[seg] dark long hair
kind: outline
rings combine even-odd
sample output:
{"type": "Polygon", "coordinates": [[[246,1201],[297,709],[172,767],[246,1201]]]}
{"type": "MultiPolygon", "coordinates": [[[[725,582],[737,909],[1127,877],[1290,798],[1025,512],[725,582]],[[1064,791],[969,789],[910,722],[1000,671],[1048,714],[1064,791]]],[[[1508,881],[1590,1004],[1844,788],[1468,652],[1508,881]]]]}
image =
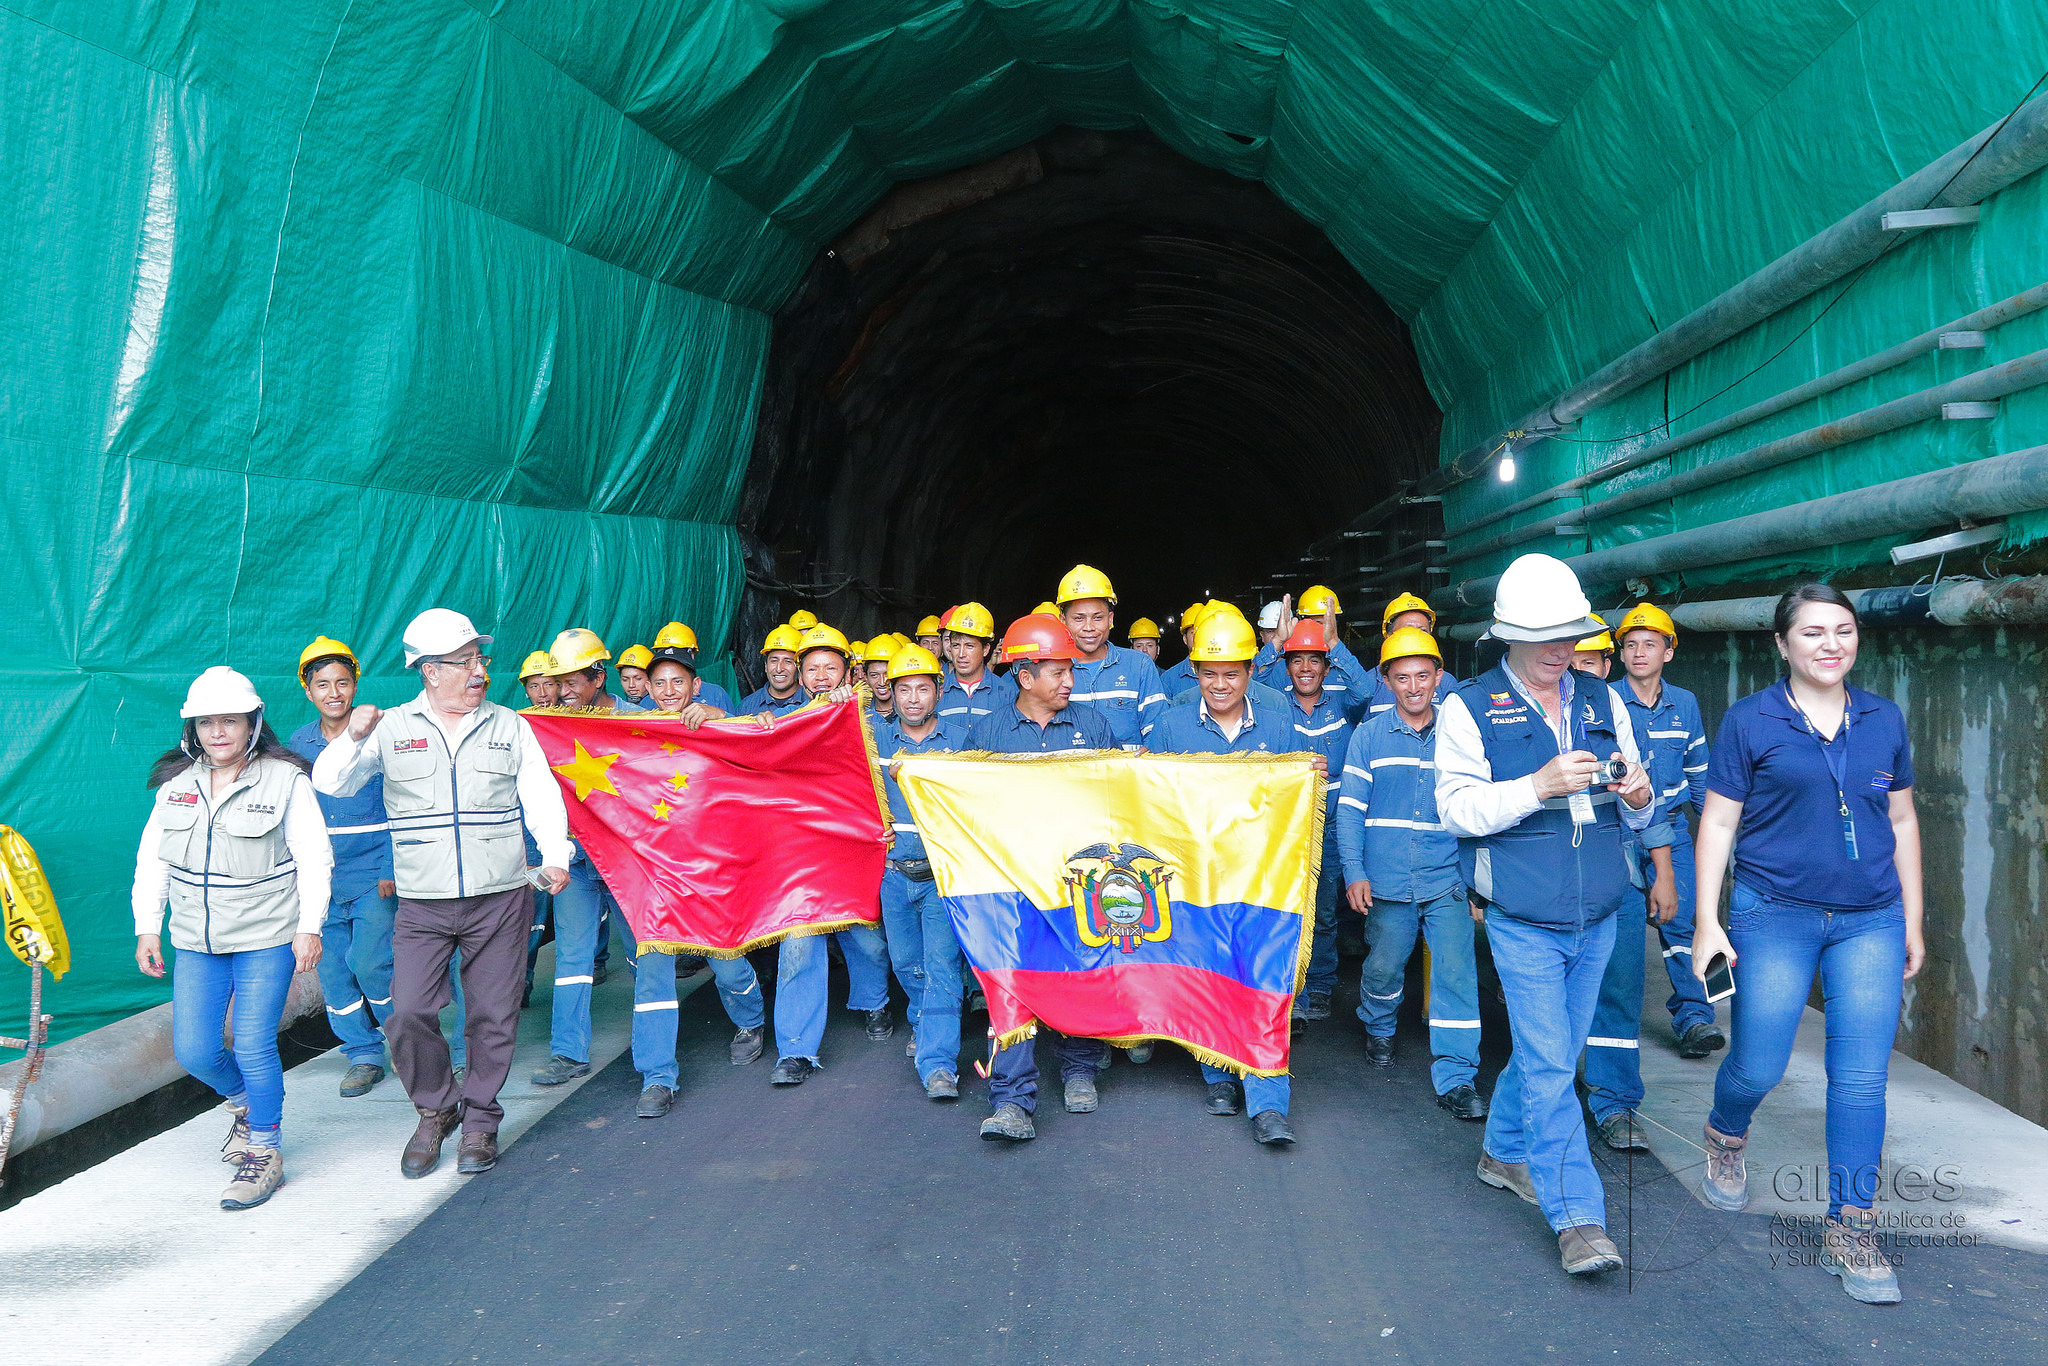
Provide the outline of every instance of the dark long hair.
{"type": "MultiPolygon", "coordinates": [[[[183,722],[180,744],[166,751],[152,763],[146,783],[147,789],[154,790],[187,770],[203,751],[196,738],[196,720],[188,719],[183,722]]],[[[264,757],[276,758],[310,775],[312,765],[282,744],[260,711],[246,714],[256,725],[256,743],[248,762],[264,757]]]]}
{"type": "Polygon", "coordinates": [[[1777,603],[1774,614],[1774,630],[1777,637],[1783,640],[1793,627],[1800,608],[1808,604],[1817,603],[1837,606],[1849,612],[1853,623],[1857,621],[1855,605],[1842,591],[1827,583],[1813,582],[1799,585],[1783,595],[1777,603]]]}

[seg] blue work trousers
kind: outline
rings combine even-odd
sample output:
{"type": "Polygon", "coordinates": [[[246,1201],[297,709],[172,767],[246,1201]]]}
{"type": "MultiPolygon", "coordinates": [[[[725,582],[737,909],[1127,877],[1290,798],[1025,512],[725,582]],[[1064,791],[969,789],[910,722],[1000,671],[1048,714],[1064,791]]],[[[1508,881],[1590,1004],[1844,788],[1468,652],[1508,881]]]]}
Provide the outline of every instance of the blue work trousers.
{"type": "Polygon", "coordinates": [[[266,949],[217,954],[191,949],[177,949],[173,962],[173,1050],[178,1063],[190,1074],[228,1100],[246,1104],[253,1140],[262,1146],[278,1146],[284,1089],[277,1041],[284,1005],[294,972],[296,956],[290,943],[266,949]],[[234,1043],[231,1050],[223,1041],[232,1002],[234,1043]]]}
{"type": "MultiPolygon", "coordinates": [[[[995,1052],[990,1069],[990,1097],[992,1105],[1016,1103],[1027,1113],[1035,1113],[1039,1073],[1035,1057],[1036,1038],[1027,1038],[995,1052]]],[[[1070,1037],[1054,1033],[1053,1042],[1063,1081],[1080,1075],[1093,1079],[1108,1064],[1109,1046],[1100,1040],[1070,1037]]]]}
{"type": "Polygon", "coordinates": [[[914,881],[892,866],[884,870],[880,891],[881,921],[889,961],[907,996],[907,1020],[914,1029],[920,1017],[924,987],[924,922],[926,902],[938,900],[935,881],[914,881]]]}
{"type": "MultiPolygon", "coordinates": [[[[588,858],[578,858],[571,864],[569,885],[553,898],[556,957],[550,1045],[553,1054],[579,1062],[588,1062],[591,1036],[590,1004],[596,951],[604,907],[613,897],[588,858]]],[[[611,924],[625,937],[629,951],[633,948],[630,929],[623,915],[612,915],[611,924]]]]}
{"type": "Polygon", "coordinates": [[[332,900],[322,927],[323,950],[317,973],[326,1007],[328,1023],[350,1064],[387,1065],[385,1039],[379,1026],[390,1011],[393,964],[392,928],[396,910],[396,896],[380,896],[374,890],[353,898],[332,900]]]}
{"type": "Polygon", "coordinates": [[[1838,1215],[1843,1204],[1871,1208],[1880,1179],[1889,1062],[1900,1016],[1905,955],[1905,920],[1901,902],[1879,910],[1831,911],[1768,901],[1739,883],[1732,888],[1729,936],[1737,957],[1730,1049],[1717,1074],[1710,1124],[1724,1135],[1745,1136],[1756,1107],[1783,1077],[1817,971],[1821,984],[1825,1019],[1826,1135],[1829,1163],[1829,1214],[1838,1215]]]}
{"type": "Polygon", "coordinates": [[[1368,956],[1361,968],[1359,1018],[1371,1036],[1386,1038],[1396,1034],[1397,1016],[1404,994],[1406,971],[1419,933],[1429,948],[1430,976],[1427,1016],[1431,1039],[1433,1087],[1439,1095],[1475,1081],[1480,1055],[1481,1023],[1479,1016],[1474,927],[1463,888],[1455,888],[1426,902],[1375,900],[1365,919],[1368,956]]]}
{"type": "Polygon", "coordinates": [[[915,943],[921,956],[918,973],[921,995],[916,1004],[915,1034],[917,1050],[913,1064],[922,1083],[941,1070],[958,1075],[964,978],[963,955],[953,923],[934,882],[910,880],[892,869],[885,874],[882,891],[890,955],[899,965],[902,940],[910,932],[905,925],[915,916],[915,943]],[[901,887],[892,892],[892,879],[899,880],[901,887]]]}
{"type": "MultiPolygon", "coordinates": [[[[779,945],[777,987],[774,1010],[778,1058],[803,1057],[817,1065],[827,1018],[829,960],[825,935],[786,938],[779,945]]],[[[849,981],[848,1009],[866,1012],[888,1004],[889,957],[885,940],[878,930],[863,926],[835,933],[847,965],[849,981]]]]}
{"type": "MultiPolygon", "coordinates": [[[[1304,986],[1304,995],[1326,1001],[1334,991],[1338,969],[1336,942],[1339,911],[1344,891],[1341,861],[1333,833],[1326,833],[1321,868],[1316,890],[1315,917],[1311,955],[1304,986]]],[[[1326,832],[1330,832],[1334,823],[1326,823],[1326,832]]]]}
{"type": "MultiPolygon", "coordinates": [[[[1587,1044],[1584,1067],[1591,1109],[1599,1122],[1618,1112],[1637,1110],[1645,1095],[1640,1069],[1640,1031],[1645,965],[1645,936],[1635,923],[1635,898],[1630,897],[1617,916],[1616,941],[1603,981],[1587,1044]]],[[[1695,1023],[1713,1023],[1715,1014],[1691,968],[1694,891],[1693,849],[1690,840],[1670,846],[1680,910],[1669,925],[1658,926],[1664,966],[1675,990],[1665,1004],[1672,1013],[1674,1031],[1680,1035],[1695,1023]]],[[[1635,860],[1646,888],[1655,882],[1655,869],[1649,851],[1629,842],[1624,853],[1635,860]]]]}
{"type": "MultiPolygon", "coordinates": [[[[631,1041],[634,1068],[642,1073],[644,1086],[660,1085],[675,1091],[679,1077],[677,1055],[679,1012],[675,955],[649,951],[636,957],[634,1008],[631,1041]]],[[[708,959],[724,1007],[738,1029],[760,1028],[765,1014],[758,980],[746,958],[708,959]]]]}
{"type": "Polygon", "coordinates": [[[1201,1070],[1204,1081],[1210,1084],[1221,1082],[1241,1082],[1244,1095],[1244,1112],[1253,1117],[1268,1111],[1276,1111],[1284,1115],[1288,1113],[1291,1096],[1291,1077],[1285,1074],[1275,1077],[1247,1075],[1240,1078],[1227,1070],[1202,1063],[1201,1070]]]}
{"type": "Polygon", "coordinates": [[[1511,1057],[1496,1083],[1484,1137],[1484,1151],[1503,1163],[1526,1163],[1541,1209],[1554,1232],[1582,1225],[1606,1225],[1604,1189],[1588,1147],[1586,1128],[1575,1088],[1576,1073],[1616,931],[1615,915],[1582,928],[1538,926],[1490,910],[1485,921],[1491,952],[1507,999],[1512,1041],[1511,1057]]]}

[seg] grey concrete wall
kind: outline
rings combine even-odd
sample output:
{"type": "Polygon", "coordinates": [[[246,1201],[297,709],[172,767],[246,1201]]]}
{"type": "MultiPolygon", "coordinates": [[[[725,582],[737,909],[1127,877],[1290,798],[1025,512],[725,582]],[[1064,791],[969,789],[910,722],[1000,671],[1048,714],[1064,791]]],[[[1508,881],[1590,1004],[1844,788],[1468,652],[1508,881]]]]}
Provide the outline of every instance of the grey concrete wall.
{"type": "MultiPolygon", "coordinates": [[[[1925,851],[1927,964],[1906,990],[1899,1050],[2024,1116],[2048,1124],[2048,921],[2041,910],[2048,827],[2048,762],[2044,762],[2044,680],[2048,680],[2048,630],[2037,628],[1871,628],[1866,632],[1851,682],[1896,701],[1906,713],[1914,748],[1916,800],[1925,851]]],[[[1684,636],[1668,677],[1698,694],[1711,734],[1728,704],[1779,677],[1779,659],[1768,633],[1684,636]]]]}

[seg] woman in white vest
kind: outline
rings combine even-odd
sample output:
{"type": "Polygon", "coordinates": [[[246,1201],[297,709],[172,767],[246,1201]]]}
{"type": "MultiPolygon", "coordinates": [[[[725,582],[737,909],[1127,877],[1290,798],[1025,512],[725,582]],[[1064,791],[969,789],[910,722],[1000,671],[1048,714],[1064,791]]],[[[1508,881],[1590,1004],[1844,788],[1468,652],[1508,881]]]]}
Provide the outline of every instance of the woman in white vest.
{"type": "Polygon", "coordinates": [[[132,898],[139,968],[153,978],[165,975],[161,933],[166,903],[175,954],[173,980],[173,1047],[179,1065],[223,1096],[234,1117],[224,1152],[237,1169],[219,1203],[233,1211],[264,1203],[284,1181],[280,1144],[283,1083],[277,1036],[293,973],[313,970],[320,959],[333,860],[324,822],[303,761],[283,746],[263,719],[263,703],[246,676],[218,665],[194,680],[180,713],[184,723],[180,743],[157,760],[148,781],[156,796],[138,848],[132,898]],[[222,1042],[232,1001],[233,1051],[222,1042]]]}

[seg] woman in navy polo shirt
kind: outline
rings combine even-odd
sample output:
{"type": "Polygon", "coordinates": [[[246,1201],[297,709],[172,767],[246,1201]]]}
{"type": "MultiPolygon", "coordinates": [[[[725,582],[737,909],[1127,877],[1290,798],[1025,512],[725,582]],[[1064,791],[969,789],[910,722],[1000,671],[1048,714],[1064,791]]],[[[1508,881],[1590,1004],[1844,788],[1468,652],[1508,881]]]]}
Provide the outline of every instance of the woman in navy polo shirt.
{"type": "Polygon", "coordinates": [[[1729,927],[1702,914],[1693,952],[1694,971],[1703,977],[1717,952],[1739,963],[1730,1051],[1720,1068],[1704,1137],[1708,1161],[1702,1194],[1717,1207],[1738,1211],[1747,1205],[1743,1151],[1753,1111],[1783,1076],[1817,970],[1825,1001],[1829,1198],[1822,1262],[1860,1302],[1889,1303],[1901,1298],[1873,1213],[1885,1124],[1885,1089],[1905,981],[1924,961],[1920,840],[1912,796],[1912,759],[1902,714],[1896,704],[1845,684],[1858,649],[1857,619],[1851,601],[1831,586],[1809,583],[1783,596],[1775,613],[1776,642],[1789,675],[1730,707],[1719,728],[1697,846],[1698,906],[1717,907],[1732,842],[1736,845],[1729,927]]]}

